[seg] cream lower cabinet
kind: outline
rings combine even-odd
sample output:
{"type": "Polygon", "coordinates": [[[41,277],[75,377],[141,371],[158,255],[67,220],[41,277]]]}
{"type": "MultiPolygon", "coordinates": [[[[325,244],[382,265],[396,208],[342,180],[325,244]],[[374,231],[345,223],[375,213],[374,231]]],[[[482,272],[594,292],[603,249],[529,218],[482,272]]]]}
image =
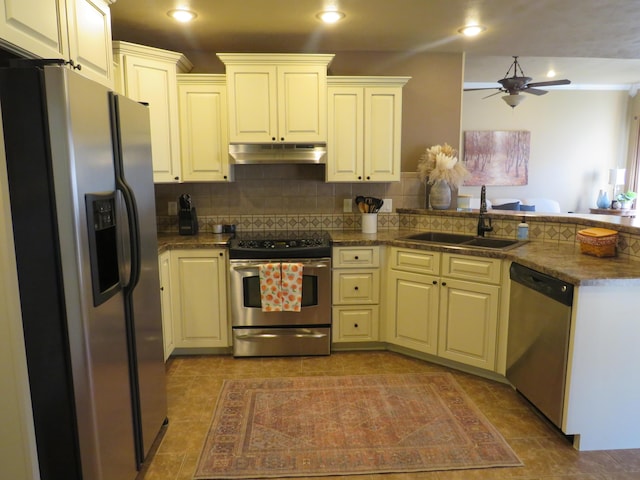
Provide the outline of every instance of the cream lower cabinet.
{"type": "Polygon", "coordinates": [[[175,343],[175,348],[197,348],[226,347],[230,346],[227,315],[227,249],[186,249],[186,250],[171,250],[171,302],[175,343]]]}
{"type": "Polygon", "coordinates": [[[163,334],[164,356],[165,362],[169,357],[175,348],[174,335],[174,329],[172,317],[171,298],[171,256],[170,251],[166,251],[159,255],[159,271],[160,279],[161,301],[162,327],[163,334]]]}
{"type": "Polygon", "coordinates": [[[333,252],[333,276],[332,280],[333,298],[333,343],[350,342],[373,342],[379,340],[380,265],[380,247],[373,246],[369,247],[334,247],[333,252]]]}
{"type": "Polygon", "coordinates": [[[229,108],[230,142],[247,143],[269,143],[326,142],[327,106],[327,67],[334,55],[306,54],[218,54],[226,69],[229,100],[229,108]]]}
{"type": "Polygon", "coordinates": [[[71,61],[82,66],[78,73],[113,88],[113,61],[111,45],[111,20],[109,6],[114,0],[0,0],[0,44],[8,50],[30,58],[60,58],[71,61]]]}
{"type": "Polygon", "coordinates": [[[464,364],[492,371],[496,369],[497,342],[500,299],[501,260],[479,257],[396,248],[390,248],[388,295],[389,342],[464,364]]]}
{"type": "Polygon", "coordinates": [[[182,179],[186,182],[207,181],[205,182],[219,181],[223,182],[232,180],[229,163],[228,144],[228,131],[226,77],[222,75],[194,74],[179,74],[177,78],[180,119],[180,138],[182,179]]]}
{"type": "Polygon", "coordinates": [[[119,41],[113,42],[114,61],[116,66],[116,90],[136,101],[149,103],[154,182],[159,183],[179,182],[181,178],[179,115],[178,103],[177,73],[191,71],[192,65],[182,54],[119,41]]]}
{"type": "Polygon", "coordinates": [[[360,181],[381,182],[400,181],[401,168],[400,161],[402,106],[402,88],[410,77],[339,77],[329,76],[328,81],[328,146],[326,180],[330,182],[355,182],[360,181]]]}
{"type": "Polygon", "coordinates": [[[438,329],[440,253],[391,247],[389,251],[389,264],[387,276],[387,342],[429,354],[436,355],[438,351],[438,329]]]}

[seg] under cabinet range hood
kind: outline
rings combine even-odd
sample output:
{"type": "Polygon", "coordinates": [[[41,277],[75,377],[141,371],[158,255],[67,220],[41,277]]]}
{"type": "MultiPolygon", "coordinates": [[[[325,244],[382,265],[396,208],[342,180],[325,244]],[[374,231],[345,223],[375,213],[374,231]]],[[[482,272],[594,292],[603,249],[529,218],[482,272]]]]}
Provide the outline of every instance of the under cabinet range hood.
{"type": "Polygon", "coordinates": [[[229,154],[233,164],[324,164],[326,161],[326,144],[231,144],[229,147],[229,154]]]}

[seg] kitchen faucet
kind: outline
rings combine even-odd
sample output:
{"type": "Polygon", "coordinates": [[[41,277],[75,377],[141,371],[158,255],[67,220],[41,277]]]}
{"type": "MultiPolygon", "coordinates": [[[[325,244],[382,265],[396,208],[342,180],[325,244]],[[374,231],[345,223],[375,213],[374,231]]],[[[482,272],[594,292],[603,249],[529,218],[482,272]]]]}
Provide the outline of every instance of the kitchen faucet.
{"type": "Polygon", "coordinates": [[[484,238],[485,232],[489,232],[493,231],[493,229],[490,218],[485,218],[485,214],[487,213],[486,194],[486,186],[482,185],[481,189],[480,208],[477,230],[477,235],[484,238]],[[488,219],[488,225],[486,224],[488,219]]]}

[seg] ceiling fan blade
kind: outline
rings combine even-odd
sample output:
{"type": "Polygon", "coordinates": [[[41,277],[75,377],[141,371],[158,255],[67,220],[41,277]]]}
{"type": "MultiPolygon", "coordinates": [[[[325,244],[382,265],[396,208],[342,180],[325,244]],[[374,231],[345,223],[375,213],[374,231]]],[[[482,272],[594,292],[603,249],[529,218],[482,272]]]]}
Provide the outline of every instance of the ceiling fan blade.
{"type": "Polygon", "coordinates": [[[533,88],[528,87],[521,90],[523,92],[539,96],[542,95],[549,93],[545,90],[544,90],[533,88]]]}
{"type": "Polygon", "coordinates": [[[501,88],[499,91],[484,97],[481,98],[484,99],[485,99],[499,94],[503,92],[503,91],[501,88]]]}
{"type": "Polygon", "coordinates": [[[551,86],[560,85],[566,85],[571,83],[571,81],[567,79],[564,79],[560,80],[556,80],[540,82],[536,82],[527,84],[528,87],[551,86]]]}
{"type": "Polygon", "coordinates": [[[483,88],[468,88],[463,90],[466,91],[473,91],[488,90],[492,90],[499,89],[499,87],[485,87],[483,88]]]}

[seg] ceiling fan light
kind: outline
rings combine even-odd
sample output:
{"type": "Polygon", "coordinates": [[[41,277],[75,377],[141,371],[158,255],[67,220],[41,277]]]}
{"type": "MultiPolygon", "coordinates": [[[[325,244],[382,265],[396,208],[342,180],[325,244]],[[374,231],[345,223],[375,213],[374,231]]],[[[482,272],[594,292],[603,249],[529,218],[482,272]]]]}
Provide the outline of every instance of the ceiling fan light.
{"type": "Polygon", "coordinates": [[[521,102],[525,100],[525,97],[518,94],[509,94],[511,95],[506,95],[501,98],[511,107],[514,108],[520,104],[521,102]]]}
{"type": "Polygon", "coordinates": [[[341,12],[333,10],[330,10],[321,12],[316,15],[321,21],[328,24],[332,24],[337,22],[344,18],[345,14],[341,12]]]}
{"type": "Polygon", "coordinates": [[[467,25],[459,29],[458,28],[458,32],[465,36],[469,37],[473,37],[478,35],[486,30],[486,27],[485,27],[481,25],[474,24],[472,25],[467,25]]]}
{"type": "Polygon", "coordinates": [[[175,9],[167,12],[167,15],[182,23],[186,23],[193,20],[198,16],[195,12],[185,9],[175,9]]]}

